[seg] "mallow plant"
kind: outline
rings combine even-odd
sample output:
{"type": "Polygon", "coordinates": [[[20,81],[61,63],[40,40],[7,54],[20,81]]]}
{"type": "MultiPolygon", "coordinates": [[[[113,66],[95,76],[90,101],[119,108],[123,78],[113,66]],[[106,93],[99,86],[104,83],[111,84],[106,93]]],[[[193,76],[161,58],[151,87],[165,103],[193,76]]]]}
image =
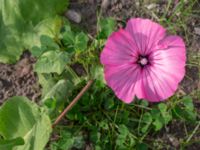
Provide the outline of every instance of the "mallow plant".
{"type": "MultiPolygon", "coordinates": [[[[186,53],[184,41],[181,37],[172,35],[167,35],[164,27],[159,24],[148,19],[136,18],[131,18],[127,23],[126,27],[113,32],[116,28],[116,23],[112,18],[98,20],[101,22],[96,38],[87,34],[73,29],[68,21],[65,20],[59,30],[56,29],[55,36],[51,36],[45,33],[41,32],[38,39],[38,44],[31,45],[30,51],[37,59],[34,69],[38,76],[42,89],[42,94],[41,99],[38,104],[32,102],[26,98],[18,96],[9,99],[0,107],[0,149],[5,150],[43,150],[51,137],[52,131],[56,131],[62,120],[67,118],[72,121],[78,121],[84,127],[91,131],[90,141],[94,143],[96,149],[111,148],[122,149],[148,147],[143,141],[150,131],[159,131],[165,126],[174,118],[180,119],[186,121],[196,121],[196,112],[190,97],[178,98],[174,95],[180,82],[183,78],[185,74],[186,53]],[[79,69],[82,69],[85,74],[78,75],[72,66],[77,63],[81,64],[79,69]],[[82,115],[81,112],[91,112],[91,118],[82,115]],[[128,126],[133,125],[137,131],[131,132],[128,126]],[[109,132],[109,136],[100,132],[101,131],[109,132]],[[76,104],[80,99],[84,99],[81,103],[76,104]],[[107,119],[101,120],[100,114],[107,119]],[[154,103],[153,107],[149,107],[149,103],[154,103]],[[136,111],[141,111],[138,117],[136,111]],[[162,103],[166,100],[170,101],[167,103],[162,103]],[[71,109],[74,114],[69,112],[71,109]]],[[[48,144],[52,147],[59,149],[69,149],[74,146],[80,149],[83,144],[84,137],[80,136],[73,136],[70,130],[64,130],[59,134],[63,137],[56,143],[48,144]]],[[[2,58],[3,62],[9,61],[4,54],[2,58]]],[[[29,3],[35,5],[36,2],[29,3]]],[[[25,33],[24,38],[28,36],[25,33]]],[[[23,5],[22,1],[19,6],[23,5]]],[[[0,6],[1,10],[5,10],[0,6]]]]}

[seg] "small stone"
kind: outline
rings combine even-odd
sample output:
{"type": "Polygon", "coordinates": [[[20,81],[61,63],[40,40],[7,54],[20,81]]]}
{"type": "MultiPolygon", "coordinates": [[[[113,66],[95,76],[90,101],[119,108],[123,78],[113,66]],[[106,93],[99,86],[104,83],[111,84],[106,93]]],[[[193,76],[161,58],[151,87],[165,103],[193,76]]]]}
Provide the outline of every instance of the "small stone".
{"type": "Polygon", "coordinates": [[[123,9],[121,8],[123,7],[121,3],[118,5],[119,9],[123,9]]]}
{"type": "Polygon", "coordinates": [[[74,10],[68,10],[65,14],[66,17],[70,20],[76,23],[80,23],[82,19],[81,14],[77,12],[74,10]]]}
{"type": "Polygon", "coordinates": [[[109,0],[103,0],[101,4],[101,9],[103,10],[107,10],[108,6],[109,8],[110,2],[109,0]]]}
{"type": "Polygon", "coordinates": [[[146,6],[147,9],[150,10],[156,8],[158,5],[154,3],[151,4],[146,6]]]}
{"type": "Polygon", "coordinates": [[[168,135],[168,138],[172,145],[177,148],[180,144],[178,140],[178,139],[171,135],[168,135]]]}
{"type": "Polygon", "coordinates": [[[140,2],[138,0],[135,4],[137,8],[140,6],[140,2]]]}
{"type": "Polygon", "coordinates": [[[196,27],[194,28],[195,34],[200,35],[200,27],[196,27]]]}

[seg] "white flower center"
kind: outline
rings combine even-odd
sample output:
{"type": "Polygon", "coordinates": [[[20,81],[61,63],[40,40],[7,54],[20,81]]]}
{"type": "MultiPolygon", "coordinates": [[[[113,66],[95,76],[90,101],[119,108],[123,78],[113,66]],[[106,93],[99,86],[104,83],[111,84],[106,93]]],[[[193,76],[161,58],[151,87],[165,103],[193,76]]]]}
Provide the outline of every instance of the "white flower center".
{"type": "Polygon", "coordinates": [[[139,63],[143,66],[147,65],[148,63],[148,59],[146,58],[140,58],[139,63]]]}

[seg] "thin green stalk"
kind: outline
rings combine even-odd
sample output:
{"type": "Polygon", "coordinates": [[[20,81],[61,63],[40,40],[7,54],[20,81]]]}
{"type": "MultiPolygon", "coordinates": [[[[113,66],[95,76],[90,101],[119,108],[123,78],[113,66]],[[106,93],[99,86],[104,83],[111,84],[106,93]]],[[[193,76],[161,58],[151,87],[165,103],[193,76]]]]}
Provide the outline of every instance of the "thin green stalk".
{"type": "Polygon", "coordinates": [[[187,138],[186,143],[188,143],[192,138],[199,128],[200,126],[200,120],[197,125],[189,137],[187,138]]]}

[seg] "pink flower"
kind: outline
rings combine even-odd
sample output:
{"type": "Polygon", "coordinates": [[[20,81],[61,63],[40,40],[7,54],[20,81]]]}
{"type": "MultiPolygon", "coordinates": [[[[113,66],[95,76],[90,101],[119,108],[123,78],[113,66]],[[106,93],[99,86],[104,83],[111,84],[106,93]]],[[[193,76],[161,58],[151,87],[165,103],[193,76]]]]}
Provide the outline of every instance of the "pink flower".
{"type": "Polygon", "coordinates": [[[114,91],[118,98],[125,102],[125,103],[129,103],[133,101],[136,95],[139,99],[145,99],[152,102],[157,102],[165,100],[169,97],[172,96],[178,87],[179,82],[183,79],[185,72],[186,55],[184,42],[181,37],[177,36],[167,36],[166,31],[162,26],[148,19],[135,18],[129,20],[125,29],[120,29],[119,31],[115,32],[109,37],[105,46],[101,54],[101,62],[104,66],[105,79],[109,87],[114,91]]]}

